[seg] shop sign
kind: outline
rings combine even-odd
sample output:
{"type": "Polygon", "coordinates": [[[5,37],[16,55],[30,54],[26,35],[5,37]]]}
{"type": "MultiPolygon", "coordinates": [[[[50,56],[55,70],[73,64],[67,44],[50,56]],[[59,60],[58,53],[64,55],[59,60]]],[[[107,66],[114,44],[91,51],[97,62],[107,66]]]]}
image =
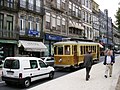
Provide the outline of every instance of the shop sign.
{"type": "Polygon", "coordinates": [[[38,35],[40,33],[38,31],[34,30],[28,30],[28,34],[31,35],[38,35]]]}
{"type": "Polygon", "coordinates": [[[63,39],[61,38],[63,37],[54,35],[48,34],[44,35],[46,36],[46,40],[52,40],[61,41],[63,39]]]}

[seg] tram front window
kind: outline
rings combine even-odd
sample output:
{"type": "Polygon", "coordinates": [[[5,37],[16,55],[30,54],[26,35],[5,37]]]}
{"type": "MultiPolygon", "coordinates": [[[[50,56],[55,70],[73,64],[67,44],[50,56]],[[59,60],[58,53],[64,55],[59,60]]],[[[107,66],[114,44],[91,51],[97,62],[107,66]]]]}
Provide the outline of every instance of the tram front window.
{"type": "Polygon", "coordinates": [[[65,53],[66,55],[70,55],[70,46],[65,46],[65,53]]]}
{"type": "Polygon", "coordinates": [[[63,47],[58,47],[58,55],[63,55],[63,47]]]}

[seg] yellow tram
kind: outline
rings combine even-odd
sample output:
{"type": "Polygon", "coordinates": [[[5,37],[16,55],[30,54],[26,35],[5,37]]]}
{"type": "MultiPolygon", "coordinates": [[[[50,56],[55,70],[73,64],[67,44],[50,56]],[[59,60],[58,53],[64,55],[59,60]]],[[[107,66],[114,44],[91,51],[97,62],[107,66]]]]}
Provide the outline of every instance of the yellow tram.
{"type": "Polygon", "coordinates": [[[98,60],[99,62],[100,54],[100,48],[103,46],[98,43],[90,42],[73,41],[60,41],[62,42],[58,42],[54,43],[54,55],[55,63],[55,67],[60,67],[64,68],[69,67],[74,67],[82,65],[84,58],[84,53],[85,55],[87,51],[90,50],[91,50],[93,58],[93,60],[98,60]]]}

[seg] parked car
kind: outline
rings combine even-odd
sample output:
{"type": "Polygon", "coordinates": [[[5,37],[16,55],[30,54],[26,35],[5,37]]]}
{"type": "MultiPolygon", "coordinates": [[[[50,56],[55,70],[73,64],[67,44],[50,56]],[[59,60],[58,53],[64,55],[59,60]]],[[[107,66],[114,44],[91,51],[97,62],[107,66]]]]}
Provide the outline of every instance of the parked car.
{"type": "Polygon", "coordinates": [[[50,66],[54,66],[54,57],[41,57],[41,58],[46,64],[50,66]]]}
{"type": "Polygon", "coordinates": [[[48,78],[52,79],[54,76],[54,70],[55,72],[54,68],[45,64],[42,59],[34,57],[7,57],[5,60],[2,70],[2,80],[5,81],[6,84],[17,83],[23,85],[25,87],[29,87],[31,83],[31,82],[44,78],[48,78]]]}

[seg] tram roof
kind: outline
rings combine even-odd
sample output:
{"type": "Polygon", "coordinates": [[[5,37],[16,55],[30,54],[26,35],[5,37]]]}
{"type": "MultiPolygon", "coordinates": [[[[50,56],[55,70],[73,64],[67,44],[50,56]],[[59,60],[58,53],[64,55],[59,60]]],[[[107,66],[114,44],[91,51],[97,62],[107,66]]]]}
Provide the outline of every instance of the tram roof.
{"type": "Polygon", "coordinates": [[[93,42],[89,42],[77,41],[61,41],[63,42],[58,42],[54,43],[54,45],[63,44],[100,44],[98,43],[93,42]]]}

